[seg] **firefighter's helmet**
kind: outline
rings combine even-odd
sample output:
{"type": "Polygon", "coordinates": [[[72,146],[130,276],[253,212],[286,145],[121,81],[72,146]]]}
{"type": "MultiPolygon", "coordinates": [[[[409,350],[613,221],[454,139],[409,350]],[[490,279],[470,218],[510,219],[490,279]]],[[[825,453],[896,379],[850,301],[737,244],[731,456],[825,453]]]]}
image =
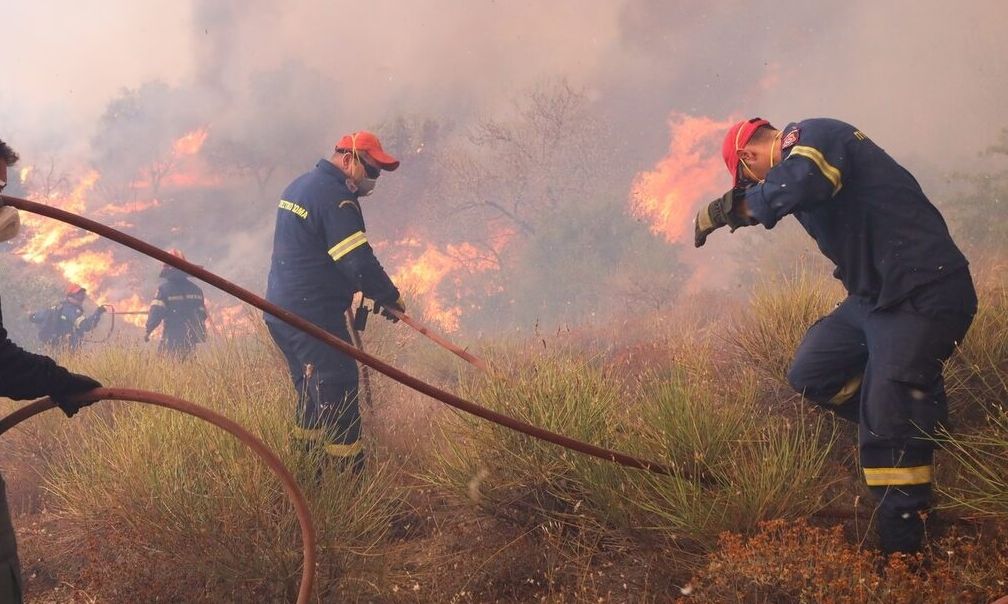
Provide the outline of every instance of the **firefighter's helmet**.
{"type": "Polygon", "coordinates": [[[65,292],[67,297],[86,293],[86,288],[85,288],[77,284],[70,283],[66,288],[65,292]]]}

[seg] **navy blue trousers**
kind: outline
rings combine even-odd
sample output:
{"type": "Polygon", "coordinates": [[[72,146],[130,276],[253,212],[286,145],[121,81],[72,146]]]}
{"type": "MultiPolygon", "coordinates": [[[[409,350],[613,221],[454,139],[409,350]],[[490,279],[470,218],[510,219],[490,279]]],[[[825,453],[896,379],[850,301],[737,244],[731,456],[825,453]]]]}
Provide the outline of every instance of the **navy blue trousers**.
{"type": "MultiPolygon", "coordinates": [[[[267,326],[272,338],[284,355],[297,396],[296,416],[298,429],[296,434],[308,443],[314,442],[321,445],[329,456],[361,459],[360,435],[361,431],[358,398],[358,369],[355,360],[321,341],[280,321],[266,320],[267,326]]],[[[319,326],[349,343],[350,338],[342,313],[338,318],[319,326]]]]}
{"type": "Polygon", "coordinates": [[[924,528],[918,514],[930,505],[934,446],[930,438],[947,418],[947,403],[942,373],[943,363],[965,336],[976,310],[976,297],[968,271],[964,271],[927,286],[892,308],[876,309],[870,300],[850,295],[835,310],[812,325],[799,346],[787,377],[790,384],[808,399],[859,425],[859,454],[866,482],[878,502],[878,527],[882,548],[889,551],[917,551],[924,528]]]}

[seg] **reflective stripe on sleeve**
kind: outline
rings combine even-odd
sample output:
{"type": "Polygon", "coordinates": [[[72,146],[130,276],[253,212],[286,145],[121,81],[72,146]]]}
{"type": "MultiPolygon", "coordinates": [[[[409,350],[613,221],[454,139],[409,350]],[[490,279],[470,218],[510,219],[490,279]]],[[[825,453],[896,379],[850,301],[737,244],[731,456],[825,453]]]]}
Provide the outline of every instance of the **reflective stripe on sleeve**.
{"type": "Polygon", "coordinates": [[[329,255],[336,261],[340,260],[346,254],[368,242],[363,231],[357,231],[328,250],[329,255]]]}
{"type": "Polygon", "coordinates": [[[791,150],[789,157],[796,155],[804,157],[813,162],[819,169],[823,175],[833,186],[833,194],[835,195],[842,187],[842,176],[840,170],[830,164],[819,150],[808,146],[796,145],[791,150]]]}
{"type": "Polygon", "coordinates": [[[165,304],[162,300],[156,299],[152,301],[151,306],[165,306],[165,304]]]}
{"type": "Polygon", "coordinates": [[[867,486],[905,486],[932,483],[932,465],[912,467],[900,468],[863,468],[867,486]]]}

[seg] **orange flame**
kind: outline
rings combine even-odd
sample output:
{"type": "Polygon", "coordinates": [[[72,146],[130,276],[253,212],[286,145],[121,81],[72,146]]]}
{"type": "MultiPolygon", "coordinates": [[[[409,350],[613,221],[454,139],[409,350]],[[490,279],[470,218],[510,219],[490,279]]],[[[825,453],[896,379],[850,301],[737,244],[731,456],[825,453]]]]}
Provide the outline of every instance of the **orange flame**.
{"type": "Polygon", "coordinates": [[[499,269],[499,264],[494,256],[470,243],[448,244],[440,248],[430,243],[423,243],[416,239],[406,239],[396,245],[415,249],[424,248],[418,255],[411,255],[393,277],[393,281],[402,289],[410,292],[418,298],[424,318],[435,323],[442,329],[449,332],[458,330],[464,307],[462,300],[463,281],[472,274],[499,269]],[[443,300],[442,284],[451,282],[454,300],[443,300]]]}
{"type": "Polygon", "coordinates": [[[201,150],[208,136],[208,129],[204,127],[188,132],[174,142],[173,147],[173,152],[176,157],[197,155],[201,150]]]}
{"type": "Polygon", "coordinates": [[[716,121],[710,118],[673,114],[669,120],[671,140],[668,154],[650,171],[639,173],[633,183],[630,199],[633,215],[649,220],[651,232],[664,236],[670,243],[677,243],[692,223],[693,213],[698,203],[721,192],[725,187],[725,169],[718,149],[724,132],[731,126],[731,122],[716,121]]]}

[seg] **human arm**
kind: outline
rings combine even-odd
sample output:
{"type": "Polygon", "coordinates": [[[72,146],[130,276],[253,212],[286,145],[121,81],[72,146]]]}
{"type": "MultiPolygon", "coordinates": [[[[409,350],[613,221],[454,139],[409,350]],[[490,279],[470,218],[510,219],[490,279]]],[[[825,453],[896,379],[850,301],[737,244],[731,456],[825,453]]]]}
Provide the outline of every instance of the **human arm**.
{"type": "Polygon", "coordinates": [[[144,342],[149,341],[150,335],[158,326],[162,321],[167,313],[165,296],[161,287],[159,287],[149,309],[145,326],[145,331],[144,342]]]}
{"type": "Polygon", "coordinates": [[[402,307],[400,293],[378,260],[368,241],[358,207],[354,201],[346,200],[323,215],[323,231],[329,246],[328,252],[340,272],[353,288],[364,293],[365,297],[373,299],[381,306],[402,307]]]}
{"type": "Polygon", "coordinates": [[[829,202],[842,189],[844,176],[849,174],[852,150],[848,147],[856,141],[856,130],[852,126],[831,120],[809,120],[785,129],[782,146],[783,161],[768,172],[765,181],[747,188],[745,199],[746,210],[754,219],[767,228],[773,228],[780,219],[789,214],[829,202]]]}

